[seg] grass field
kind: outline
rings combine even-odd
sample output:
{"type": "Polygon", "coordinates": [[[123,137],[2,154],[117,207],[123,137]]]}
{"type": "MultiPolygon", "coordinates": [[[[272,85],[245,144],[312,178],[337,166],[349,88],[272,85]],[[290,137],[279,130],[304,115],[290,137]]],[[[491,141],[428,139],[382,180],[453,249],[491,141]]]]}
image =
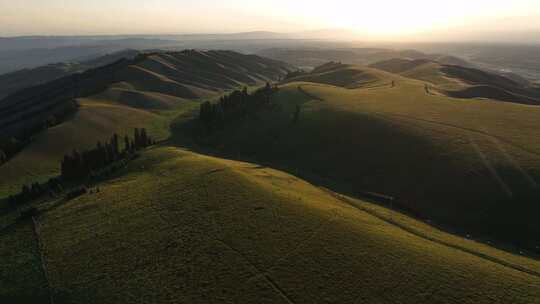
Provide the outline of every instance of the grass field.
{"type": "Polygon", "coordinates": [[[41,210],[48,210],[39,217],[44,253],[55,302],[62,303],[172,302],[205,303],[307,303],[313,302],[352,303],[360,300],[372,303],[534,303],[540,296],[540,263],[509,254],[441,232],[405,216],[362,201],[353,200],[314,186],[288,174],[258,165],[209,157],[174,148],[152,148],[112,179],[99,185],[101,191],[59,204],[41,205],[41,210]],[[430,236],[431,240],[420,236],[424,233],[430,236]]]}
{"type": "MultiPolygon", "coordinates": [[[[39,121],[53,114],[55,109],[30,115],[34,111],[63,100],[59,96],[79,96],[80,92],[94,92],[87,97],[78,99],[81,107],[72,118],[61,124],[35,135],[31,144],[7,163],[0,166],[0,199],[19,191],[22,185],[46,180],[59,172],[59,162],[66,153],[76,149],[82,150],[95,145],[98,140],[107,140],[115,132],[121,136],[133,133],[133,127],[146,128],[151,136],[159,140],[168,138],[170,134],[170,123],[179,116],[186,118],[186,114],[196,110],[199,100],[215,98],[226,91],[246,85],[251,87],[283,76],[292,67],[284,63],[256,56],[227,51],[199,51],[189,51],[152,54],[142,54],[132,61],[127,60],[102,68],[86,72],[78,83],[76,75],[37,87],[24,90],[2,101],[4,113],[0,120],[7,123],[12,120],[15,112],[29,121],[39,121]]],[[[8,127],[14,129],[15,125],[10,125],[0,130],[3,136],[8,136],[8,127]]],[[[18,120],[16,126],[23,125],[28,122],[18,120]]]]}
{"type": "Polygon", "coordinates": [[[3,303],[22,303],[26,304],[37,303],[48,303],[49,297],[48,287],[42,267],[38,244],[33,228],[33,224],[30,219],[16,222],[12,215],[4,215],[0,217],[0,300],[3,303]]]}
{"type": "Polygon", "coordinates": [[[486,237],[534,250],[538,249],[538,198],[540,171],[540,139],[535,135],[540,123],[537,107],[483,100],[455,99],[426,92],[424,82],[369,68],[328,66],[284,85],[273,98],[273,107],[263,108],[199,141],[206,143],[204,150],[188,140],[199,103],[165,94],[141,90],[129,83],[119,83],[103,93],[81,100],[81,109],[73,119],[40,135],[28,148],[0,168],[0,197],[18,189],[24,175],[34,180],[58,174],[58,161],[53,159],[72,148],[90,145],[114,132],[127,133],[134,127],[146,127],[152,136],[171,139],[149,149],[111,177],[92,186],[89,193],[74,199],[47,199],[33,203],[39,212],[34,221],[18,219],[19,211],[0,204],[0,302],[47,303],[50,294],[56,303],[379,303],[537,303],[540,296],[540,261],[489,246],[486,237]],[[459,232],[469,233],[487,243],[452,235],[409,216],[358,197],[365,190],[394,197],[396,206],[429,220],[431,224],[462,228],[459,232]],[[297,105],[302,108],[296,124],[292,118],[297,105]],[[167,145],[188,143],[192,150],[167,145]],[[225,157],[201,155],[202,151],[225,157]],[[247,163],[230,159],[251,159],[247,163]]]}
{"type": "MultiPolygon", "coordinates": [[[[216,134],[208,140],[213,146],[229,155],[284,166],[291,172],[302,171],[324,178],[332,185],[345,185],[351,193],[366,191],[381,193],[396,198],[401,206],[420,216],[438,223],[463,228],[461,232],[494,239],[503,239],[507,242],[538,251],[540,228],[536,216],[539,212],[540,140],[536,133],[540,126],[540,107],[484,100],[457,99],[427,93],[423,82],[367,68],[359,68],[362,74],[370,73],[379,80],[379,85],[350,89],[324,84],[297,82],[286,84],[274,101],[280,105],[281,111],[271,111],[258,113],[216,134]],[[291,117],[296,104],[302,104],[299,123],[293,125],[291,117]],[[392,79],[396,87],[390,87],[392,79]]],[[[350,76],[350,66],[345,73],[333,72],[338,84],[350,76]]]]}
{"type": "MultiPolygon", "coordinates": [[[[80,99],[81,107],[73,118],[62,124],[40,133],[30,145],[8,162],[0,167],[0,198],[20,191],[22,185],[40,181],[44,181],[51,177],[58,175],[60,170],[60,161],[65,153],[69,153],[74,149],[81,150],[95,146],[97,142],[106,140],[116,132],[121,136],[128,134],[132,136],[133,128],[147,128],[149,134],[159,141],[169,137],[169,123],[179,114],[193,109],[197,107],[198,102],[174,100],[174,106],[157,108],[141,109],[125,106],[115,102],[112,98],[105,101],[101,95],[96,98],[80,99]]],[[[158,105],[163,103],[163,96],[158,96],[153,99],[158,105]]],[[[152,97],[147,95],[146,101],[152,97]]]]}
{"type": "Polygon", "coordinates": [[[503,101],[535,105],[539,104],[539,95],[538,91],[532,84],[525,80],[512,74],[502,74],[477,69],[472,67],[460,66],[459,61],[455,63],[444,64],[443,62],[428,60],[417,60],[401,59],[397,58],[372,64],[371,67],[398,74],[405,77],[423,81],[431,85],[433,91],[438,90],[443,94],[459,98],[485,98],[503,101]]]}

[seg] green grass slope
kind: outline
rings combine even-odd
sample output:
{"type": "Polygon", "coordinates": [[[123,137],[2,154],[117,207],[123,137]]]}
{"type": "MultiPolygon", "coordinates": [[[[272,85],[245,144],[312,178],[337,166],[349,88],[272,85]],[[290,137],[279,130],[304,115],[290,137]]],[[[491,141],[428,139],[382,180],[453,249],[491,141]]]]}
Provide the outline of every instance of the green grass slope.
{"type": "Polygon", "coordinates": [[[133,50],[125,50],[98,57],[98,58],[80,62],[70,62],[51,64],[46,65],[30,69],[24,69],[0,75],[0,100],[22,89],[49,82],[71,74],[83,72],[83,71],[112,63],[123,58],[133,58],[140,52],[133,50]]]}
{"type": "Polygon", "coordinates": [[[395,87],[386,86],[351,89],[312,83],[291,83],[284,86],[274,101],[280,110],[263,110],[206,138],[207,143],[229,155],[238,156],[285,167],[290,172],[302,172],[322,180],[326,183],[353,193],[369,191],[394,197],[402,208],[436,223],[462,228],[462,232],[501,240],[537,251],[540,249],[540,226],[536,216],[540,211],[539,199],[540,163],[540,139],[536,133],[540,126],[540,108],[518,104],[452,98],[426,93],[423,82],[395,75],[379,73],[382,84],[395,80],[395,87]],[[292,123],[292,115],[297,104],[302,105],[298,124],[292,123]]]}
{"type": "Polygon", "coordinates": [[[0,131],[2,136],[20,136],[30,124],[39,124],[54,115],[61,116],[74,98],[83,98],[98,94],[112,87],[169,95],[174,97],[194,99],[207,98],[226,90],[245,85],[251,86],[267,81],[277,80],[293,68],[285,63],[252,55],[245,55],[230,51],[205,51],[187,50],[179,52],[167,52],[140,54],[132,59],[122,59],[111,64],[88,70],[82,73],[71,75],[19,91],[0,100],[0,131]]]}
{"type": "Polygon", "coordinates": [[[410,78],[421,80],[436,86],[439,91],[446,95],[459,98],[485,98],[506,101],[537,105],[540,103],[540,91],[529,83],[517,80],[507,76],[485,71],[470,67],[466,67],[452,64],[447,64],[432,60],[414,60],[398,58],[388,60],[375,63],[370,65],[371,67],[398,74],[410,78]]]}
{"type": "Polygon", "coordinates": [[[196,100],[215,97],[224,91],[242,86],[251,86],[277,79],[286,74],[291,67],[287,64],[255,56],[226,51],[202,51],[188,50],[180,52],[142,54],[131,60],[123,60],[107,66],[64,78],[33,88],[27,89],[0,101],[0,133],[2,137],[17,133],[30,124],[51,116],[65,104],[71,105],[72,96],[85,95],[78,99],[82,104],[81,108],[64,123],[36,134],[30,145],[6,163],[0,166],[0,198],[18,192],[23,184],[46,180],[59,172],[59,162],[65,153],[71,151],[75,148],[82,149],[95,145],[98,140],[106,140],[115,132],[121,135],[131,133],[134,127],[145,127],[154,138],[165,139],[169,134],[169,124],[177,115],[190,113],[197,108],[196,100]]]}
{"type": "Polygon", "coordinates": [[[53,299],[58,303],[298,303],[484,303],[535,303],[540,296],[539,263],[442,233],[406,217],[361,201],[354,201],[316,187],[288,174],[258,165],[209,157],[173,148],[157,148],[146,152],[111,180],[99,185],[101,191],[58,204],[42,205],[43,214],[38,218],[53,299]],[[432,238],[421,237],[422,233],[432,238]]]}
{"type": "Polygon", "coordinates": [[[60,166],[60,161],[64,155],[75,149],[83,150],[94,146],[99,141],[105,140],[116,133],[122,136],[128,133],[131,137],[134,128],[145,127],[152,136],[158,140],[166,139],[169,135],[169,122],[178,114],[191,111],[197,107],[197,102],[183,101],[154,94],[135,92],[145,98],[143,100],[134,98],[129,99],[130,104],[142,101],[152,110],[156,104],[162,108],[155,112],[122,105],[114,102],[114,96],[106,96],[110,99],[105,99],[104,95],[100,95],[95,98],[80,99],[81,107],[74,117],[64,123],[39,133],[33,141],[21,152],[12,159],[0,167],[0,198],[19,192],[22,185],[40,181],[44,181],[59,174],[60,166]],[[167,109],[169,105],[174,105],[173,109],[167,109]]]}
{"type": "Polygon", "coordinates": [[[136,90],[132,88],[126,88],[126,84],[116,84],[116,85],[103,92],[92,97],[92,99],[104,103],[116,103],[130,107],[155,111],[168,110],[174,109],[181,105],[186,101],[185,99],[178,97],[161,93],[136,90]]]}
{"type": "Polygon", "coordinates": [[[23,304],[42,303],[49,303],[49,294],[47,282],[42,268],[40,254],[33,227],[32,221],[28,220],[9,225],[14,220],[7,216],[2,216],[0,222],[0,301],[3,303],[19,303],[23,304]]]}
{"type": "Polygon", "coordinates": [[[353,88],[368,87],[374,88],[378,86],[391,85],[388,81],[386,83],[382,80],[388,80],[391,76],[387,73],[376,69],[365,67],[360,68],[357,66],[331,62],[328,63],[318,67],[309,73],[300,75],[286,80],[286,82],[312,82],[353,89],[353,88]]]}

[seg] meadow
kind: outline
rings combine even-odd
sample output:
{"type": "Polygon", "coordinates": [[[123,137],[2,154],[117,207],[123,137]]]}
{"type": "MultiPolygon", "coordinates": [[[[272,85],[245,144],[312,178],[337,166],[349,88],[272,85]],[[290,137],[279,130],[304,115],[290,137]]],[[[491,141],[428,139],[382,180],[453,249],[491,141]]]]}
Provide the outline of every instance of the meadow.
{"type": "Polygon", "coordinates": [[[509,244],[535,251],[539,249],[538,236],[540,229],[536,216],[540,210],[537,202],[540,195],[538,181],[540,174],[540,139],[537,134],[540,107],[483,99],[456,99],[427,91],[425,82],[369,68],[345,66],[325,71],[320,75],[310,75],[293,79],[283,85],[274,100],[280,110],[256,113],[247,118],[209,136],[205,140],[207,145],[226,155],[284,167],[289,172],[303,172],[323,180],[329,185],[355,195],[364,192],[374,192],[395,198],[397,206],[435,224],[459,227],[461,233],[494,240],[501,239],[509,244]],[[295,125],[291,119],[296,105],[301,105],[300,119],[295,125]],[[347,84],[346,88],[328,83],[327,79],[336,79],[336,84],[347,84]],[[367,73],[373,79],[367,83],[363,80],[367,73]],[[310,81],[323,79],[322,83],[305,82],[304,78],[310,81]],[[361,76],[350,76],[355,68],[361,76]]]}
{"type": "Polygon", "coordinates": [[[63,203],[43,203],[39,208],[45,212],[38,216],[51,289],[56,303],[170,302],[209,303],[301,303],[312,302],[349,303],[361,300],[373,303],[416,303],[420,302],[455,303],[533,303],[540,295],[540,264],[435,230],[404,215],[322,189],[288,174],[256,164],[214,158],[171,147],[157,147],[149,150],[110,180],[96,185],[101,190],[63,203]],[[407,230],[422,231],[439,241],[429,240],[407,230]]]}
{"type": "MultiPolygon", "coordinates": [[[[88,192],[75,197],[42,198],[23,206],[0,205],[0,302],[37,303],[149,303],[502,303],[536,303],[540,297],[540,262],[533,257],[538,248],[538,180],[540,173],[540,139],[536,134],[539,110],[534,106],[483,99],[457,99],[426,90],[426,82],[366,67],[330,64],[282,83],[267,105],[197,137],[199,100],[160,92],[131,79],[114,84],[101,93],[79,99],[81,107],[72,119],[39,134],[29,146],[0,168],[0,197],[18,190],[22,182],[42,180],[58,174],[60,156],[74,148],[89,147],[115,133],[130,133],[134,127],[145,127],[160,143],[145,150],[123,167],[89,185],[88,192]],[[29,207],[37,208],[31,217],[20,216],[29,207]]],[[[135,68],[162,72],[154,77],[168,83],[173,74],[160,57],[135,68]]],[[[220,94],[240,84],[211,92],[204,89],[191,90],[214,102],[220,94]]]]}

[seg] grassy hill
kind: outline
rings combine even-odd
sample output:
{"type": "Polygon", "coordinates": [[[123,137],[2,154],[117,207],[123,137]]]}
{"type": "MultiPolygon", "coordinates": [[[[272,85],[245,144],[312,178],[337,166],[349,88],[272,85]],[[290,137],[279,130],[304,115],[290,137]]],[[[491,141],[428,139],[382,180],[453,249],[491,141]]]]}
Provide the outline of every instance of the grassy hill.
{"type": "MultiPolygon", "coordinates": [[[[42,180],[58,174],[58,160],[71,149],[88,147],[116,132],[121,135],[141,126],[158,139],[170,139],[149,149],[110,176],[90,186],[90,192],[76,198],[43,198],[30,204],[38,210],[33,218],[20,218],[21,211],[31,205],[12,207],[0,202],[0,302],[38,303],[168,303],[492,303],[535,303],[540,296],[540,262],[517,252],[523,248],[539,253],[540,141],[536,135],[540,108],[514,103],[452,98],[426,89],[425,82],[375,68],[330,63],[285,81],[270,102],[245,116],[195,139],[202,147],[190,142],[190,150],[169,146],[186,144],[187,131],[199,125],[195,119],[201,99],[213,99],[230,89],[278,78],[286,73],[289,65],[229,52],[187,52],[144,55],[131,62],[121,61],[104,69],[114,72],[99,80],[99,91],[77,98],[80,108],[65,122],[40,132],[23,151],[0,167],[0,198],[19,190],[21,184],[42,180]],[[298,121],[292,120],[297,106],[301,107],[298,121]],[[468,236],[451,235],[436,226],[468,236]],[[506,252],[487,245],[503,246],[506,252]]],[[[97,83],[88,74],[71,86],[56,86],[61,96],[69,96],[71,89],[97,83]]]]}
{"type": "Polygon", "coordinates": [[[141,54],[130,60],[122,59],[113,63],[78,74],[68,76],[14,93],[0,101],[0,129],[5,136],[13,135],[19,136],[30,126],[39,125],[51,117],[65,116],[66,109],[75,98],[90,97],[120,83],[123,88],[159,93],[184,98],[196,99],[210,96],[217,93],[243,85],[254,85],[258,83],[277,79],[287,73],[291,68],[287,64],[251,55],[245,55],[228,51],[204,51],[189,50],[180,52],[141,54]]]}
{"type": "MultiPolygon", "coordinates": [[[[169,124],[172,118],[183,112],[194,110],[197,106],[197,102],[184,101],[171,110],[165,110],[154,112],[114,103],[114,99],[105,100],[101,99],[86,98],[80,100],[81,108],[71,119],[55,127],[50,128],[37,135],[33,141],[12,159],[0,167],[0,197],[5,197],[10,194],[17,193],[23,184],[30,184],[37,181],[41,182],[58,175],[60,168],[60,161],[65,154],[69,153],[74,149],[82,150],[94,147],[98,141],[102,141],[115,133],[123,135],[132,133],[134,128],[145,127],[158,140],[166,139],[169,135],[169,124]]],[[[156,103],[160,102],[159,96],[152,99],[156,103]]]]}
{"type": "Polygon", "coordinates": [[[441,93],[454,97],[461,98],[485,98],[513,102],[517,102],[536,105],[540,104],[540,90],[528,82],[512,76],[502,75],[481,70],[475,68],[446,64],[437,61],[420,59],[414,60],[398,58],[388,60],[379,62],[369,65],[371,67],[402,75],[406,77],[425,81],[436,86],[441,93]]]}
{"type": "Polygon", "coordinates": [[[347,65],[334,62],[330,62],[316,68],[308,73],[303,73],[295,77],[286,79],[287,82],[308,82],[332,85],[352,89],[362,87],[376,87],[384,84],[384,80],[388,80],[386,84],[391,85],[390,75],[381,71],[368,68],[359,69],[352,65],[347,65]]]}
{"type": "Polygon", "coordinates": [[[275,48],[265,49],[257,52],[262,56],[289,63],[301,68],[313,68],[331,61],[341,62],[347,64],[357,64],[366,65],[397,58],[409,60],[427,60],[436,61],[444,64],[468,67],[473,67],[472,64],[460,58],[448,55],[424,53],[416,50],[401,50],[382,48],[333,48],[329,47],[321,48],[313,48],[303,47],[301,48],[275,48]]]}
{"type": "Polygon", "coordinates": [[[109,65],[67,77],[32,88],[23,90],[0,101],[0,128],[2,136],[19,136],[27,131],[28,126],[36,124],[41,127],[43,120],[57,116],[59,124],[36,133],[25,149],[0,167],[0,198],[18,191],[24,183],[42,181],[59,173],[59,162],[65,153],[76,149],[83,149],[95,145],[98,140],[104,140],[116,132],[121,135],[132,132],[133,127],[145,127],[157,139],[168,138],[170,122],[179,115],[197,110],[198,101],[203,98],[210,98],[230,89],[246,85],[251,86],[282,77],[291,68],[286,64],[255,56],[226,51],[184,51],[172,53],[142,54],[131,60],[124,59],[109,65]],[[64,114],[65,109],[72,107],[74,97],[81,108],[68,110],[69,115],[64,114]]]}
{"type": "Polygon", "coordinates": [[[540,144],[538,136],[540,107],[483,100],[458,99],[426,92],[424,82],[365,67],[344,66],[325,73],[335,77],[335,85],[328,84],[328,78],[321,79],[317,72],[313,75],[302,76],[283,86],[274,100],[277,110],[263,110],[208,136],[201,141],[228,155],[279,166],[290,172],[299,172],[308,179],[315,180],[354,195],[376,192],[395,198],[395,204],[411,213],[437,224],[457,228],[461,233],[505,242],[539,252],[540,245],[538,237],[540,230],[536,216],[539,212],[540,144]],[[356,70],[358,75],[368,75],[377,80],[377,85],[355,85],[353,89],[340,87],[351,74],[350,70],[356,70]],[[300,120],[296,124],[291,120],[297,104],[301,106],[300,120]],[[297,82],[302,80],[322,83],[297,82]]]}
{"type": "MultiPolygon", "coordinates": [[[[101,190],[69,201],[53,201],[39,205],[42,214],[37,217],[43,259],[52,296],[56,303],[180,302],[195,303],[354,303],[360,300],[371,303],[533,303],[540,297],[540,264],[536,261],[505,253],[483,245],[446,234],[402,215],[363,201],[354,200],[308,183],[288,174],[258,165],[210,157],[170,147],[162,147],[149,150],[110,180],[97,185],[101,190]]],[[[14,235],[1,231],[0,251],[17,266],[27,265],[21,255],[32,250],[9,250],[16,245],[25,249],[22,238],[7,248],[5,240],[14,235]]],[[[0,285],[0,295],[9,295],[16,300],[18,295],[26,295],[36,287],[0,285]]],[[[0,272],[0,278],[21,283],[28,274],[14,267],[0,272]]],[[[33,282],[43,282],[42,274],[35,272],[33,282]]],[[[39,263],[39,256],[34,255],[34,264],[39,263]]]]}
{"type": "Polygon", "coordinates": [[[71,74],[82,72],[89,69],[95,68],[109,64],[124,58],[134,58],[138,53],[138,51],[130,50],[125,50],[98,57],[90,60],[78,62],[66,62],[46,65],[30,69],[24,69],[0,75],[0,100],[22,89],[35,86],[52,81],[71,74]]]}

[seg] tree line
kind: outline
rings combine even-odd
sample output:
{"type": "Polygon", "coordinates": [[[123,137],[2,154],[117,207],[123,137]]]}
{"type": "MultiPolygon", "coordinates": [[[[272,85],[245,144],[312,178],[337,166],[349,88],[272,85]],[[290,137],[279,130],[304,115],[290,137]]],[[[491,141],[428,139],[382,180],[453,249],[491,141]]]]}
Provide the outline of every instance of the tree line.
{"type": "Polygon", "coordinates": [[[235,120],[263,106],[272,104],[272,97],[278,90],[278,86],[272,86],[269,82],[263,87],[258,89],[250,94],[245,86],[242,90],[235,90],[229,94],[222,96],[215,104],[208,101],[201,103],[199,117],[200,121],[207,125],[211,125],[220,124],[228,121],[235,120]]]}
{"type": "Polygon", "coordinates": [[[94,148],[81,151],[75,149],[70,153],[65,155],[60,163],[61,173],[59,177],[52,178],[44,184],[34,183],[30,185],[23,185],[20,193],[9,197],[9,201],[13,203],[25,203],[38,198],[46,194],[54,195],[63,191],[63,184],[66,182],[73,182],[97,175],[101,171],[112,166],[112,164],[129,160],[138,151],[154,144],[155,140],[149,136],[145,128],[135,128],[133,137],[124,136],[123,150],[120,147],[120,137],[116,133],[108,140],[104,142],[98,141],[94,148]]]}
{"type": "Polygon", "coordinates": [[[77,150],[72,151],[72,153],[65,155],[61,163],[61,175],[64,180],[76,180],[88,176],[91,172],[102,168],[115,161],[124,157],[128,154],[146,147],[147,147],[155,142],[147,135],[146,129],[142,129],[134,128],[134,137],[130,139],[127,135],[124,138],[124,150],[120,151],[119,135],[115,134],[107,141],[103,143],[98,141],[95,148],[80,152],[77,150]]]}

